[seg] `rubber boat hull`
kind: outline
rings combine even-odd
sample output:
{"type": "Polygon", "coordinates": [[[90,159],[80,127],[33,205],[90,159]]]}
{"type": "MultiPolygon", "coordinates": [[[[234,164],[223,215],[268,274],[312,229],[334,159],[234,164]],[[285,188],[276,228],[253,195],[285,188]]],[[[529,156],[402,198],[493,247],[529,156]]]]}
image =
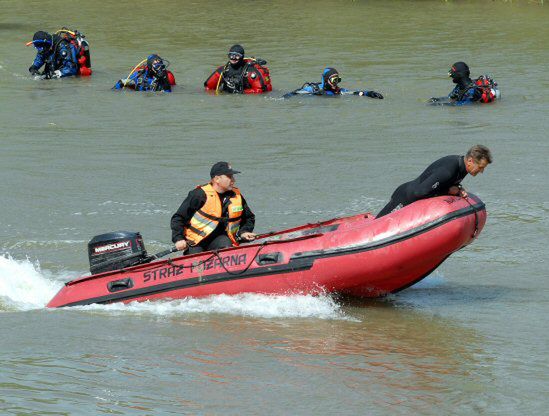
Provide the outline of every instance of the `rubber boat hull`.
{"type": "Polygon", "coordinates": [[[429,274],[454,252],[471,243],[482,230],[486,220],[485,204],[476,196],[470,195],[468,199],[451,196],[444,196],[419,201],[377,220],[370,214],[363,214],[305,225],[287,230],[265,234],[251,244],[221,250],[160,260],[123,269],[79,278],[67,283],[46,306],[58,307],[105,303],[200,297],[219,294],[259,293],[266,294],[309,294],[332,293],[357,297],[377,297],[402,290],[414,284],[429,274]]]}

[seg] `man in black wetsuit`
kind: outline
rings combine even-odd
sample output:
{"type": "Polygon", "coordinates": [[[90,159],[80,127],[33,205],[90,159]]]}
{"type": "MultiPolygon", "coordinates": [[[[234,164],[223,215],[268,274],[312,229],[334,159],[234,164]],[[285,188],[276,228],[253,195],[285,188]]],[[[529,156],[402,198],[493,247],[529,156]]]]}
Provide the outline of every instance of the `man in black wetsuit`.
{"type": "Polygon", "coordinates": [[[184,251],[188,248],[190,253],[198,253],[203,251],[214,250],[238,245],[238,241],[253,241],[257,236],[252,232],[255,224],[255,216],[248,206],[239,189],[234,186],[235,182],[234,174],[241,173],[232,168],[227,162],[218,162],[212,166],[210,173],[211,181],[207,184],[199,186],[190,192],[177,211],[171,218],[172,240],[178,250],[184,251]]]}
{"type": "Polygon", "coordinates": [[[443,157],[432,163],[419,177],[412,181],[400,185],[393,193],[389,202],[379,213],[376,218],[379,218],[414,202],[426,198],[443,195],[460,195],[466,199],[467,194],[460,184],[464,177],[468,174],[475,176],[479,173],[482,173],[488,164],[492,163],[492,158],[490,150],[486,147],[481,145],[475,145],[469,149],[465,156],[452,155],[443,157]]]}

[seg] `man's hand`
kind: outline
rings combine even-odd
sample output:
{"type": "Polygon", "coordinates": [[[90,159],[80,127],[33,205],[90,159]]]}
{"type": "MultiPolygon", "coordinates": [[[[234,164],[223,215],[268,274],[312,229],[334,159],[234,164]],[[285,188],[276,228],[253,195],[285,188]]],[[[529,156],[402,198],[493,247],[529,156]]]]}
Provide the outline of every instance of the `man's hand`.
{"type": "Polygon", "coordinates": [[[175,243],[175,245],[176,249],[180,251],[185,251],[189,246],[186,240],[180,240],[175,243]]]}
{"type": "Polygon", "coordinates": [[[451,195],[456,196],[460,196],[463,198],[467,198],[468,196],[468,194],[464,189],[457,186],[453,186],[451,187],[450,187],[448,192],[450,196],[451,195]]]}
{"type": "Polygon", "coordinates": [[[29,71],[31,75],[39,75],[39,68],[36,68],[33,64],[30,68],[29,66],[29,71]]]}
{"type": "Polygon", "coordinates": [[[460,192],[460,190],[458,186],[451,186],[448,191],[448,194],[453,196],[457,196],[460,192]]]}
{"type": "Polygon", "coordinates": [[[133,79],[129,78],[124,78],[126,79],[121,79],[120,81],[123,86],[135,86],[135,81],[133,79]]]}
{"type": "Polygon", "coordinates": [[[257,234],[250,232],[244,232],[240,234],[240,238],[241,240],[250,241],[254,241],[257,236],[257,234]]]}

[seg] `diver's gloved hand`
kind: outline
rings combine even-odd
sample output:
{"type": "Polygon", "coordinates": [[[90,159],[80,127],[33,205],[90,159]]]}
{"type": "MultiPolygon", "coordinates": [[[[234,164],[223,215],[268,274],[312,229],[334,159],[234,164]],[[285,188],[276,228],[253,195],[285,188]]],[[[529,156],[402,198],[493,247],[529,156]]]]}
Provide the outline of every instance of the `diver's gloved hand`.
{"type": "Polygon", "coordinates": [[[62,74],[60,70],[56,70],[52,72],[50,76],[52,78],[61,78],[62,76],[62,74]]]}
{"type": "Polygon", "coordinates": [[[123,87],[128,87],[135,86],[135,81],[133,79],[127,78],[126,79],[122,79],[119,81],[123,87]]]}
{"type": "Polygon", "coordinates": [[[384,99],[383,95],[380,93],[373,91],[365,91],[365,95],[371,98],[384,99]]]}
{"type": "Polygon", "coordinates": [[[33,65],[32,64],[29,68],[29,71],[31,75],[39,75],[39,68],[37,68],[33,65]]]}

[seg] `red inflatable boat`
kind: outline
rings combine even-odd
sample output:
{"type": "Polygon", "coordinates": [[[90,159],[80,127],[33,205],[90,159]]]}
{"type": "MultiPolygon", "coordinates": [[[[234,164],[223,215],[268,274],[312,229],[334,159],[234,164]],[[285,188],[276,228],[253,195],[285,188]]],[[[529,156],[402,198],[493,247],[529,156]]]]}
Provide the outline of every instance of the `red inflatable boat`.
{"type": "MultiPolygon", "coordinates": [[[[429,274],[450,255],[473,241],[485,224],[486,214],[484,203],[476,196],[470,195],[468,199],[451,196],[443,196],[419,201],[377,220],[370,214],[363,214],[321,222],[263,235],[252,243],[222,250],[153,261],[128,267],[94,274],[68,282],[49,303],[47,307],[58,307],[104,303],[199,297],[218,294],[235,294],[247,292],[267,294],[307,294],[334,293],[358,297],[375,297],[399,291],[419,281],[429,274]]],[[[131,249],[144,251],[141,235],[134,240],[126,239],[97,240],[93,246],[90,241],[90,260],[93,272],[102,263],[94,261],[108,253],[114,255],[131,249]]]]}

